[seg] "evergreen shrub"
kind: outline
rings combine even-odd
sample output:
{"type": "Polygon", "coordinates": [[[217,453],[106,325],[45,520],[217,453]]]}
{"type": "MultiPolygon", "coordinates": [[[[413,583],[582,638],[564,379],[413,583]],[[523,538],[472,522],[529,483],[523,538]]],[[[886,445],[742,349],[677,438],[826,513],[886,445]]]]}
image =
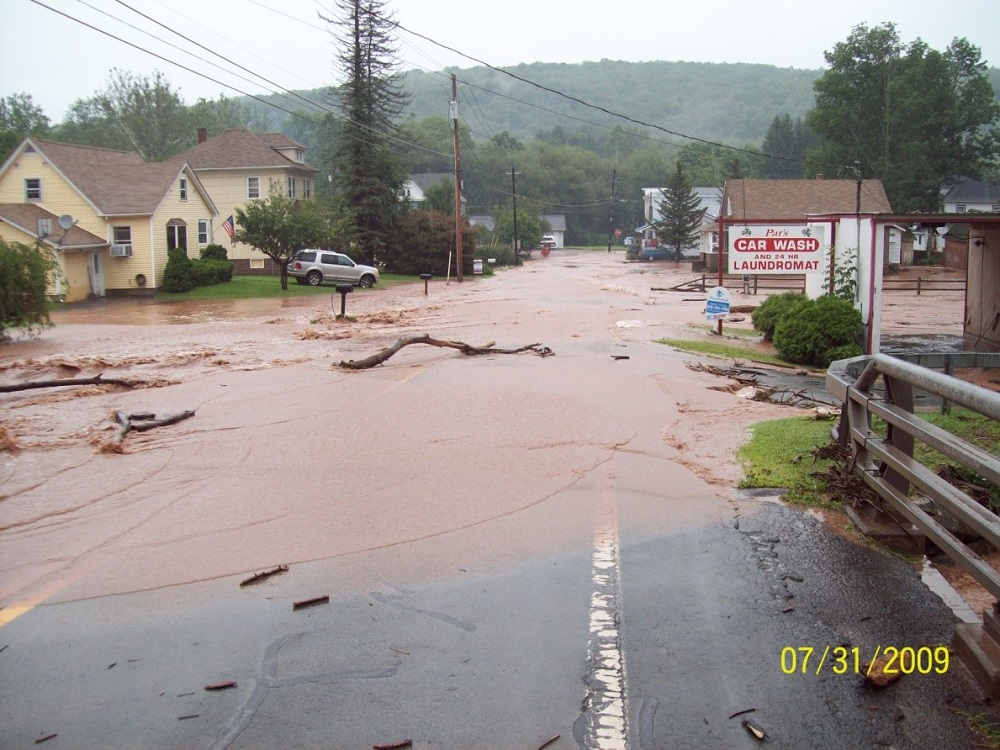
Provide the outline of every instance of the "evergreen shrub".
{"type": "Polygon", "coordinates": [[[774,330],[773,343],[779,354],[787,360],[825,368],[834,360],[860,355],[861,349],[858,340],[862,325],[861,315],[852,303],[829,295],[813,300],[803,299],[786,310],[778,320],[774,330]]]}
{"type": "Polygon", "coordinates": [[[758,307],[751,314],[752,323],[755,329],[762,332],[765,341],[772,341],[778,320],[783,316],[786,311],[806,298],[803,293],[791,291],[769,297],[758,307]]]}

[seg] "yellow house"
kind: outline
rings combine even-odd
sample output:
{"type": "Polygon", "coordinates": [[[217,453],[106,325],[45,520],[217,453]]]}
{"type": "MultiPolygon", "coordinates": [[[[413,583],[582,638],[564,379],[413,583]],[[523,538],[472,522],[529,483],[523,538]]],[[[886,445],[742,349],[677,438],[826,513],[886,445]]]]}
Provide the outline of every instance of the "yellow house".
{"type": "Polygon", "coordinates": [[[307,200],[315,196],[315,178],[319,171],[305,162],[305,147],[280,133],[254,133],[248,130],[232,129],[208,139],[205,129],[199,129],[196,145],[174,158],[175,163],[188,163],[221,211],[219,227],[215,228],[211,241],[226,248],[238,274],[274,272],[271,260],[245,243],[234,243],[224,223],[231,216],[236,224],[235,210],[255,200],[267,198],[271,191],[277,190],[296,200],[307,200]]]}
{"type": "Polygon", "coordinates": [[[161,283],[169,249],[180,247],[196,258],[190,248],[210,243],[213,222],[219,212],[197,175],[186,162],[175,159],[150,164],[134,153],[51,142],[27,137],[0,168],[0,237],[7,240],[50,246],[57,258],[57,275],[49,292],[69,302],[99,295],[151,294],[161,283]]]}

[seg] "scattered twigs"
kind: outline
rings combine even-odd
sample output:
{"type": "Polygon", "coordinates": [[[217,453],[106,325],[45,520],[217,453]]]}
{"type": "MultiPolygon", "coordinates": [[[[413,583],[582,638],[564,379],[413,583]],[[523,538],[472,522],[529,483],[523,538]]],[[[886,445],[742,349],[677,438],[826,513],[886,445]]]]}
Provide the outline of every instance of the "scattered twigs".
{"type": "Polygon", "coordinates": [[[329,595],[325,595],[303,600],[293,603],[293,610],[295,610],[329,603],[329,595]]]}
{"type": "Polygon", "coordinates": [[[140,412],[129,414],[120,411],[115,413],[115,418],[121,426],[119,433],[119,442],[123,441],[129,431],[140,432],[163,426],[170,425],[194,416],[195,410],[187,410],[183,412],[167,415],[161,418],[156,418],[155,414],[148,412],[140,412]]]}
{"type": "Polygon", "coordinates": [[[464,342],[435,339],[428,334],[419,336],[399,339],[392,345],[375,354],[360,360],[340,361],[339,366],[348,369],[358,370],[371,368],[383,363],[406,346],[417,344],[425,344],[437,347],[457,349],[467,356],[473,356],[487,354],[514,354],[526,352],[531,352],[543,357],[553,355],[552,350],[537,343],[513,349],[503,349],[495,348],[495,341],[482,346],[474,346],[464,342]]]}
{"type": "Polygon", "coordinates": [[[544,750],[560,739],[561,735],[557,734],[539,746],[538,750],[544,750]]]}
{"type": "Polygon", "coordinates": [[[385,744],[377,744],[372,746],[374,750],[402,750],[405,748],[411,748],[413,744],[412,739],[408,739],[397,742],[385,744]]]}
{"type": "Polygon", "coordinates": [[[216,691],[234,688],[237,688],[237,682],[230,680],[225,680],[204,686],[204,690],[209,691],[216,691]]]}
{"type": "Polygon", "coordinates": [[[12,385],[0,386],[0,393],[9,393],[35,389],[59,387],[93,385],[118,385],[132,388],[135,384],[134,380],[113,378],[107,379],[103,378],[103,373],[96,376],[88,378],[59,379],[39,381],[33,381],[12,385]]]}
{"type": "Polygon", "coordinates": [[[255,574],[244,580],[239,585],[243,587],[256,584],[272,576],[286,572],[289,570],[288,565],[280,565],[272,569],[255,574]]]}

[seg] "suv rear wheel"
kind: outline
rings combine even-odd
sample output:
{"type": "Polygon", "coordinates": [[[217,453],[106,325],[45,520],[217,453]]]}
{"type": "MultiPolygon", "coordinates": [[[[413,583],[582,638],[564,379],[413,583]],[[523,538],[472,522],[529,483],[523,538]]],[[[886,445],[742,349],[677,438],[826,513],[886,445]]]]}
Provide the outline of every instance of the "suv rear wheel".
{"type": "Polygon", "coordinates": [[[316,270],[313,270],[308,273],[306,277],[307,283],[312,286],[320,286],[322,283],[322,273],[316,270]]]}

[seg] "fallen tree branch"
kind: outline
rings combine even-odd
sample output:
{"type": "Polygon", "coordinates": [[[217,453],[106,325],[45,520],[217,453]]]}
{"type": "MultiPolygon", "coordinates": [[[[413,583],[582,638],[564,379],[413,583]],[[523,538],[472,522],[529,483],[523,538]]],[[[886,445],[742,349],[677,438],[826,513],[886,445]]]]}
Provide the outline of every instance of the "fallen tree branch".
{"type": "Polygon", "coordinates": [[[143,432],[154,428],[173,424],[196,415],[194,410],[186,410],[186,411],[168,415],[158,419],[152,412],[140,412],[132,414],[126,414],[120,411],[115,413],[115,419],[120,423],[119,442],[123,441],[129,431],[143,432]]]}
{"type": "Polygon", "coordinates": [[[9,393],[35,389],[59,387],[91,385],[119,385],[129,387],[134,387],[134,381],[125,379],[104,379],[102,373],[96,376],[88,378],[59,379],[40,381],[33,381],[12,385],[0,386],[0,393],[9,393]]]}
{"type": "Polygon", "coordinates": [[[340,361],[339,366],[348,369],[358,370],[371,368],[383,363],[406,346],[417,344],[425,344],[437,347],[457,349],[467,356],[473,356],[487,354],[515,354],[529,351],[543,357],[553,355],[552,351],[538,343],[532,344],[514,349],[501,349],[495,348],[495,342],[490,342],[483,346],[475,346],[459,341],[453,341],[434,339],[428,333],[420,336],[399,339],[392,345],[375,354],[360,360],[340,361]]]}

